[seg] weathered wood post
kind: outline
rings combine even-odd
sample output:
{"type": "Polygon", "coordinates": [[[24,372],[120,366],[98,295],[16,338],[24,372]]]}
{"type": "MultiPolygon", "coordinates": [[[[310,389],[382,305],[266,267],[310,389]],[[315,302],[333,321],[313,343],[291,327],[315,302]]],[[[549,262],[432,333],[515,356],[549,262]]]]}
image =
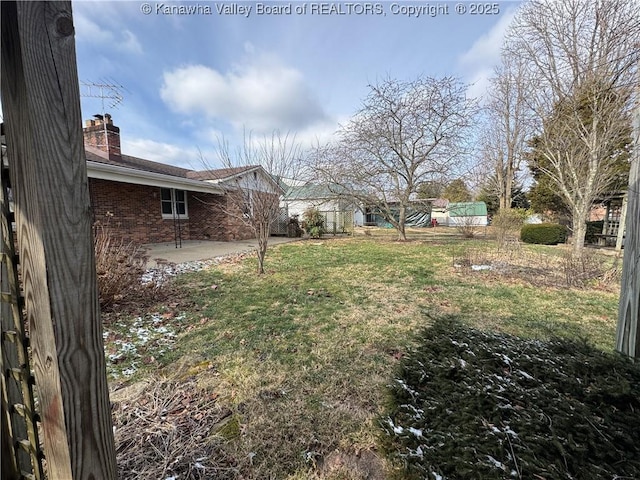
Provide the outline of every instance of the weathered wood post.
{"type": "Polygon", "coordinates": [[[625,232],[626,226],[626,221],[628,205],[628,193],[625,193],[623,197],[619,225],[616,240],[615,251],[618,252],[616,256],[619,256],[622,249],[625,232]]]}
{"type": "Polygon", "coordinates": [[[70,1],[32,2],[1,1],[1,91],[14,203],[26,314],[29,325],[34,369],[42,419],[42,431],[49,479],[116,479],[116,464],[96,280],[88,186],[82,134],[73,20],[70,1]]]}
{"type": "MultiPolygon", "coordinates": [[[[626,229],[623,262],[623,268],[616,339],[616,349],[622,353],[636,359],[640,353],[640,333],[638,329],[638,318],[640,314],[640,98],[636,98],[636,106],[634,118],[634,145],[627,196],[626,229]]],[[[638,85],[638,94],[640,97],[640,85],[638,85]]]]}

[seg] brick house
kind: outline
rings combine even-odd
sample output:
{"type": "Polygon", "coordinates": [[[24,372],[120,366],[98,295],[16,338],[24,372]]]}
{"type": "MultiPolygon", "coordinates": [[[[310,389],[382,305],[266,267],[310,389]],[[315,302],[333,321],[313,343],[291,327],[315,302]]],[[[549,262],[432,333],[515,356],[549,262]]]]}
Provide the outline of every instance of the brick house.
{"type": "Polygon", "coordinates": [[[276,196],[281,194],[280,186],[259,166],[247,166],[215,170],[197,171],[186,169],[123,154],[120,147],[120,129],[114,125],[110,115],[86,121],[84,129],[85,149],[91,203],[95,222],[108,225],[117,236],[139,244],[172,242],[179,240],[213,240],[222,241],[243,240],[253,238],[253,231],[242,222],[241,213],[235,215],[231,213],[239,210],[230,199],[230,189],[245,176],[260,176],[263,185],[276,196]]]}

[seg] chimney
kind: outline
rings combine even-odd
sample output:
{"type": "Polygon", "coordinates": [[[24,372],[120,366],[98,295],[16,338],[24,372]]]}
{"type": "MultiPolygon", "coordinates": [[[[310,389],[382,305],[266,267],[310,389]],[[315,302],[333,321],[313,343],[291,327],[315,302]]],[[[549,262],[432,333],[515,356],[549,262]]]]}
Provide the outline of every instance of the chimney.
{"type": "Polygon", "coordinates": [[[111,158],[112,155],[121,156],[120,135],[120,128],[114,125],[110,114],[101,115],[97,114],[94,119],[85,121],[85,125],[83,129],[84,139],[85,144],[95,147],[108,153],[111,158]]]}

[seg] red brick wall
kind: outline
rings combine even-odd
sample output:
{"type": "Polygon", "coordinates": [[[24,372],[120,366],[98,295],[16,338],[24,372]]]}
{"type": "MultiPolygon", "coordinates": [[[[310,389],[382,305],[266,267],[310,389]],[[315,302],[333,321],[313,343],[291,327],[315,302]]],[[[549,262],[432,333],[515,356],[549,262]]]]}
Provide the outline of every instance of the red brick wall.
{"type": "Polygon", "coordinates": [[[235,216],[228,213],[232,208],[232,206],[226,197],[222,196],[202,193],[189,192],[188,203],[189,214],[191,222],[191,238],[194,239],[225,241],[242,240],[255,238],[251,228],[243,224],[241,220],[235,216]]]}
{"type": "MultiPolygon", "coordinates": [[[[114,234],[128,241],[132,241],[138,244],[169,242],[174,241],[174,223],[172,219],[166,220],[161,217],[160,188],[96,179],[89,179],[90,194],[94,215],[94,220],[102,224],[108,223],[114,234]]],[[[189,239],[189,220],[181,219],[182,239],[189,239]]]]}
{"type": "MultiPolygon", "coordinates": [[[[94,221],[109,225],[115,235],[129,241],[139,244],[173,242],[175,238],[174,219],[163,219],[161,213],[160,188],[91,178],[89,182],[91,201],[94,214],[94,221]]],[[[225,241],[249,239],[254,237],[251,229],[242,224],[240,220],[227,214],[226,197],[204,193],[188,192],[187,199],[188,219],[180,219],[181,236],[183,240],[210,240],[225,241]]]]}

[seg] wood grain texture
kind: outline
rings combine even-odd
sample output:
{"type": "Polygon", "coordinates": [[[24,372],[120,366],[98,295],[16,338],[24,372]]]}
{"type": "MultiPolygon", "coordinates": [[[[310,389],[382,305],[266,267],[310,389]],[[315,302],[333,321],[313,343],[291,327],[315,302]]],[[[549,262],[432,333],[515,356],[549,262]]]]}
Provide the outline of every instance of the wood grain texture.
{"type": "Polygon", "coordinates": [[[640,355],[640,333],[638,329],[638,318],[640,314],[640,99],[638,99],[634,121],[634,136],[635,142],[629,181],[626,218],[626,229],[624,249],[623,266],[618,322],[616,338],[616,350],[635,359],[640,355]]]}
{"type": "Polygon", "coordinates": [[[116,465],[96,280],[86,166],[82,137],[79,92],[71,7],[70,2],[2,2],[2,94],[16,215],[27,319],[29,323],[37,388],[41,404],[42,424],[49,477],[56,479],[116,479],[116,465]]]}

